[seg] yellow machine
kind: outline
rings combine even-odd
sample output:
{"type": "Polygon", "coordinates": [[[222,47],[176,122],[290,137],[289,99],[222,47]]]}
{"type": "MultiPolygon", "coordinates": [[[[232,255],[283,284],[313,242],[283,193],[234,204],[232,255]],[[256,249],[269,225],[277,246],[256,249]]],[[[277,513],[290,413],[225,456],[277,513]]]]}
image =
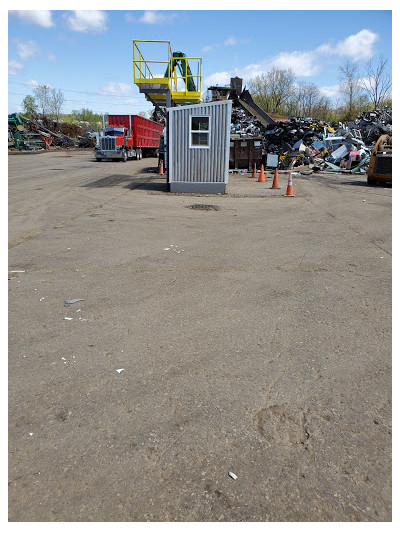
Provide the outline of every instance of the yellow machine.
{"type": "Polygon", "coordinates": [[[392,182],[392,137],[386,134],[381,136],[378,140],[371,154],[367,175],[367,179],[368,185],[374,185],[378,182],[392,182]]]}
{"type": "Polygon", "coordinates": [[[181,52],[172,52],[169,41],[133,40],[133,54],[134,82],[139,88],[140,92],[145,94],[147,100],[151,101],[154,105],[167,107],[177,105],[194,104],[200,102],[201,94],[201,77],[202,59],[189,57],[181,52]],[[160,45],[163,59],[145,59],[143,52],[145,48],[151,54],[152,44],[155,51],[160,52],[160,45]],[[138,48],[140,43],[142,50],[138,48]]]}

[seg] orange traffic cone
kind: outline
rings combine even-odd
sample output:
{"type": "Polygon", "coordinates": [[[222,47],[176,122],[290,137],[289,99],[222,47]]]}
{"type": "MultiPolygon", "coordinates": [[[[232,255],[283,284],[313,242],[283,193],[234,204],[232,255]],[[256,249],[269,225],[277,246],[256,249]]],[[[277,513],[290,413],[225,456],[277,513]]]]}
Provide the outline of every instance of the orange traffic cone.
{"type": "Polygon", "coordinates": [[[294,193],[293,195],[292,180],[292,174],[293,173],[289,172],[289,176],[287,190],[285,195],[282,196],[289,197],[295,197],[294,193]]]}
{"type": "Polygon", "coordinates": [[[278,182],[278,168],[275,168],[275,172],[271,189],[280,189],[278,182]]]}
{"type": "Polygon", "coordinates": [[[256,163],[254,163],[253,168],[253,173],[251,177],[254,178],[256,178],[256,163]]]}
{"type": "Polygon", "coordinates": [[[159,169],[159,174],[163,175],[164,171],[163,173],[163,160],[160,160],[159,169]]]}
{"type": "Polygon", "coordinates": [[[264,167],[262,163],[259,177],[258,182],[265,182],[264,169],[264,167]]]}

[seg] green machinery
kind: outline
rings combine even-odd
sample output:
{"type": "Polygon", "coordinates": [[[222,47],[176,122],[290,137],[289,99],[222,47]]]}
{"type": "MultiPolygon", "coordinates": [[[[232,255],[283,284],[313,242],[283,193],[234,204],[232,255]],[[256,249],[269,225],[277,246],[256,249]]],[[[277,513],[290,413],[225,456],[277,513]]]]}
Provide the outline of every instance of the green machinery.
{"type": "Polygon", "coordinates": [[[14,113],[9,115],[8,116],[8,144],[9,148],[14,148],[18,150],[26,150],[45,149],[49,147],[42,134],[30,131],[29,126],[29,122],[18,113],[14,113]]]}
{"type": "Polygon", "coordinates": [[[177,51],[179,52],[173,52],[170,61],[169,65],[165,72],[164,77],[167,78],[175,71],[176,66],[178,66],[181,76],[185,81],[188,92],[194,92],[197,90],[195,84],[193,80],[193,76],[186,58],[186,56],[184,53],[177,51]]]}
{"type": "Polygon", "coordinates": [[[198,104],[201,99],[201,74],[202,62],[201,58],[187,57],[183,52],[172,52],[170,41],[141,40],[133,40],[133,49],[134,81],[141,93],[145,94],[147,100],[151,101],[155,106],[168,107],[178,105],[198,104]],[[144,58],[147,54],[155,59],[144,58]],[[165,70],[164,75],[161,73],[165,70]]]}

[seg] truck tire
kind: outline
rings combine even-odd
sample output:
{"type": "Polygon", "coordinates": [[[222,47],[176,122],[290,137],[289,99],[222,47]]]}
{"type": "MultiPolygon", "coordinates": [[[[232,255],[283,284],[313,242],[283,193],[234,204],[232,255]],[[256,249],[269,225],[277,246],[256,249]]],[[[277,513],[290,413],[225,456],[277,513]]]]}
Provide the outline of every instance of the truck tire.
{"type": "Polygon", "coordinates": [[[373,186],[376,185],[377,181],[372,178],[368,176],[367,179],[367,183],[369,186],[373,186]]]}
{"type": "Polygon", "coordinates": [[[143,156],[142,151],[142,149],[139,149],[139,159],[141,160],[143,156]]]}
{"type": "Polygon", "coordinates": [[[96,157],[96,161],[99,162],[103,161],[102,160],[102,158],[100,157],[96,157]]]}
{"type": "Polygon", "coordinates": [[[126,162],[128,157],[127,158],[127,154],[125,150],[123,150],[122,153],[122,162],[126,162]]]}

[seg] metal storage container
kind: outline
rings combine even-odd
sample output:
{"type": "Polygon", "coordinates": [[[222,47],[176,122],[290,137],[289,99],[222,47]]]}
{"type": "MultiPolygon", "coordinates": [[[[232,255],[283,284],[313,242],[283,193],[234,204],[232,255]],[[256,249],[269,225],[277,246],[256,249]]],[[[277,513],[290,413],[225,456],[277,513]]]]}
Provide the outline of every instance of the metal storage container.
{"type": "Polygon", "coordinates": [[[257,138],[237,138],[233,135],[231,135],[230,142],[230,146],[229,169],[246,169],[251,171],[255,162],[258,167],[262,162],[263,155],[262,150],[262,141],[261,137],[257,138]]]}
{"type": "Polygon", "coordinates": [[[206,193],[225,193],[228,180],[229,160],[229,146],[232,100],[222,101],[168,108],[168,184],[171,192],[206,193]]]}

